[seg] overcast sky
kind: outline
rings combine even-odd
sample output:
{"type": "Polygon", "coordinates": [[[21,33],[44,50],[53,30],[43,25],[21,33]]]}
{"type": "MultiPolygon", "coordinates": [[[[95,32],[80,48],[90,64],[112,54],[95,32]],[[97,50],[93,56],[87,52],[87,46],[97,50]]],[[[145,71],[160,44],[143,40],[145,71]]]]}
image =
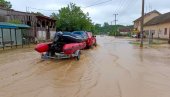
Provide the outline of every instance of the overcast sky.
{"type": "MultiPolygon", "coordinates": [[[[26,7],[29,7],[29,11],[37,12],[38,11],[48,16],[54,11],[49,11],[37,10],[39,9],[54,10],[58,10],[63,7],[67,6],[70,2],[74,3],[79,6],[81,6],[83,11],[85,12],[89,12],[89,14],[91,18],[94,23],[98,23],[103,24],[104,22],[108,22],[110,25],[114,18],[113,14],[118,14],[118,24],[129,25],[133,23],[133,21],[141,15],[141,1],[143,0],[6,0],[11,2],[13,6],[13,9],[21,11],[26,11],[26,7]],[[102,3],[102,2],[106,2],[107,3],[102,3]],[[93,6],[90,5],[96,5],[94,6],[93,6]],[[90,6],[92,7],[86,7],[89,6],[90,6]],[[37,9],[32,9],[35,8],[37,9]]],[[[147,12],[155,9],[162,13],[170,12],[170,0],[146,0],[145,5],[145,12],[147,12]]],[[[54,12],[57,13],[57,11],[54,12]]]]}

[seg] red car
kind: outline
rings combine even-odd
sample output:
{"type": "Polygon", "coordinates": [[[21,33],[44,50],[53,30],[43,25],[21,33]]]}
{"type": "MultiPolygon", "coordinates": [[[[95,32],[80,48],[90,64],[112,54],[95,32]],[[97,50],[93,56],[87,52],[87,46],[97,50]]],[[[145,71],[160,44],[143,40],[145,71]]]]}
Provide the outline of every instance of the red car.
{"type": "Polygon", "coordinates": [[[81,31],[75,31],[71,33],[78,35],[79,35],[85,40],[86,44],[86,48],[89,48],[93,46],[93,45],[96,46],[96,36],[93,36],[91,32],[81,31]]]}
{"type": "Polygon", "coordinates": [[[96,46],[96,36],[93,36],[91,32],[86,32],[87,34],[86,47],[89,48],[93,46],[93,45],[96,46]]]}

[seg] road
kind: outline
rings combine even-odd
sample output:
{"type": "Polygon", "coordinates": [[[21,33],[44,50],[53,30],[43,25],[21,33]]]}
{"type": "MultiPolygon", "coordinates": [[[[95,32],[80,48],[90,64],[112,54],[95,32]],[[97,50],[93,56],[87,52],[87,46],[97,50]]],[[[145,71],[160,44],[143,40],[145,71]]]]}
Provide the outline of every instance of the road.
{"type": "Polygon", "coordinates": [[[81,60],[77,61],[73,59],[59,60],[41,60],[39,54],[32,49],[34,48],[28,48],[13,50],[0,51],[0,97],[170,97],[170,47],[158,47],[150,48],[152,47],[141,49],[136,46],[128,43],[133,39],[127,39],[104,36],[105,37],[97,37],[98,47],[88,50],[82,51],[81,60]]]}

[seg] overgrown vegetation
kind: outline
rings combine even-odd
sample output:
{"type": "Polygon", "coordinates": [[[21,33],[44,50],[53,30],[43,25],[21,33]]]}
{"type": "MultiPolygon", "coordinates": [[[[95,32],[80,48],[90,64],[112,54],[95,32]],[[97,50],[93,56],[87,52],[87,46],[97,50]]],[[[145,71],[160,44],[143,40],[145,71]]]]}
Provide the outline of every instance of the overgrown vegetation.
{"type": "Polygon", "coordinates": [[[41,16],[43,16],[45,15],[40,12],[30,12],[33,14],[41,16]]]}
{"type": "Polygon", "coordinates": [[[16,19],[8,21],[10,23],[16,24],[20,24],[23,23],[19,20],[16,19]]]}
{"type": "Polygon", "coordinates": [[[12,8],[12,4],[9,2],[5,0],[0,0],[0,7],[10,9],[12,8]]]}

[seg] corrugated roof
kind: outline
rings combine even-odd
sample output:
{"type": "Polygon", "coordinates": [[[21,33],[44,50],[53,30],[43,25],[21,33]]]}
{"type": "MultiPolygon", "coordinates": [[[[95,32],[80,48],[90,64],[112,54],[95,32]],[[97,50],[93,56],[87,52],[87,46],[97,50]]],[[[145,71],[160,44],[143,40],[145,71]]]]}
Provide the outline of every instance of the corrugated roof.
{"type": "Polygon", "coordinates": [[[29,28],[30,28],[30,26],[23,24],[16,24],[4,22],[0,22],[0,28],[26,28],[24,29],[29,28]]]}
{"type": "Polygon", "coordinates": [[[170,22],[170,12],[163,14],[152,19],[146,23],[145,22],[145,26],[155,25],[165,23],[170,22]]]}

